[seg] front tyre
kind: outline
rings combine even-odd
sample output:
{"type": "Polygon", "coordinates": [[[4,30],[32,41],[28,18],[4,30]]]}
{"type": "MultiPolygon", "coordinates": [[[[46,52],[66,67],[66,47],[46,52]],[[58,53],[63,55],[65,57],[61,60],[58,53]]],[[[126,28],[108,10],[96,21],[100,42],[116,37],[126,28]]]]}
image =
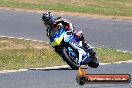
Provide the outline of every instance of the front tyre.
{"type": "Polygon", "coordinates": [[[79,68],[79,66],[77,65],[71,60],[69,55],[67,54],[66,49],[67,48],[63,48],[62,47],[61,52],[62,57],[67,64],[74,70],[78,70],[79,68]]]}

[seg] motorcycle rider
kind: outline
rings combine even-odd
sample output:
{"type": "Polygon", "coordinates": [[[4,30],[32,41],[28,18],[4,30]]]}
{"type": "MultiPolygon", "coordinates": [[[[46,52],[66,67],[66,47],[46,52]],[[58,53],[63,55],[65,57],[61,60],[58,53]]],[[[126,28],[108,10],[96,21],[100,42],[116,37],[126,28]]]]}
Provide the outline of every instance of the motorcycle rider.
{"type": "MultiPolygon", "coordinates": [[[[42,21],[44,21],[44,25],[47,27],[46,32],[47,30],[47,35],[50,39],[50,37],[54,31],[58,30],[60,26],[64,26],[65,31],[69,31],[72,32],[73,35],[82,41],[83,44],[81,44],[89,50],[87,50],[89,53],[91,58],[96,58],[95,54],[96,54],[91,48],[88,44],[87,45],[84,39],[83,35],[81,31],[77,32],[78,31],[74,30],[74,28],[72,24],[73,23],[71,23],[66,19],[59,17],[56,19],[54,19],[54,17],[52,13],[51,12],[47,12],[45,13],[44,13],[42,17],[42,21]]],[[[81,59],[82,61],[82,55],[85,53],[81,50],[83,49],[78,49],[80,48],[76,49],[78,50],[80,55],[79,56],[81,59]]],[[[60,56],[60,52],[58,51],[60,51],[57,46],[53,46],[55,50],[55,52],[57,52],[60,56]]],[[[78,47],[75,47],[73,44],[72,46],[76,48],[78,47]]],[[[81,62],[80,60],[79,62],[81,62]]]]}

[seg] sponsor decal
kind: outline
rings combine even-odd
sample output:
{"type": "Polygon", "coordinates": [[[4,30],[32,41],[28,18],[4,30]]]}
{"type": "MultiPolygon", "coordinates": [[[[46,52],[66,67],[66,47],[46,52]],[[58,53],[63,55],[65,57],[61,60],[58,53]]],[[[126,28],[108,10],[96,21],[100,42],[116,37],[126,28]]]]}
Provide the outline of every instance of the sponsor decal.
{"type": "Polygon", "coordinates": [[[131,76],[128,74],[86,74],[86,69],[81,67],[80,67],[76,75],[76,80],[78,84],[83,85],[87,83],[92,83],[90,84],[95,83],[110,84],[124,84],[132,82],[131,81],[131,76]]]}

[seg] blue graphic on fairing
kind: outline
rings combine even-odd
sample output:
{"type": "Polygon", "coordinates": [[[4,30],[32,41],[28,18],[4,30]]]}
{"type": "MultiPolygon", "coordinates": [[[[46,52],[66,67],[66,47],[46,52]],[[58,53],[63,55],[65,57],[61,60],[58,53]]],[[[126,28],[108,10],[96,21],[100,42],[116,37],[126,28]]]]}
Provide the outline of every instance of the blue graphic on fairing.
{"type": "Polygon", "coordinates": [[[89,55],[85,55],[84,57],[83,55],[83,58],[81,62],[79,63],[82,64],[90,60],[90,56],[89,55]]]}
{"type": "Polygon", "coordinates": [[[69,51],[69,55],[72,57],[76,57],[74,51],[70,48],[72,47],[68,47],[67,50],[69,51]]]}
{"type": "Polygon", "coordinates": [[[75,40],[74,36],[73,35],[69,35],[71,36],[64,41],[67,42],[74,42],[75,40]]]}

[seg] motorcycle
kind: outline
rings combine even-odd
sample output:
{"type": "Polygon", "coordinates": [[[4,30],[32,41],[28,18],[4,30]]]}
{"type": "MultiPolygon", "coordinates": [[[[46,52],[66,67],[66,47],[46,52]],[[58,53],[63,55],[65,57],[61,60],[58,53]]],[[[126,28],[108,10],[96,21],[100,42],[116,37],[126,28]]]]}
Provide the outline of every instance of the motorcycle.
{"type": "MultiPolygon", "coordinates": [[[[87,49],[89,47],[86,47],[87,43],[86,45],[82,44],[82,40],[81,42],[79,39],[72,35],[72,32],[68,31],[66,32],[64,29],[64,27],[61,27],[57,30],[52,32],[52,34],[50,38],[49,37],[50,41],[51,42],[49,42],[51,46],[55,48],[55,50],[62,58],[71,68],[75,70],[80,69],[78,68],[82,65],[87,65],[91,67],[92,68],[96,68],[100,65],[99,64],[97,60],[97,58],[91,58],[91,57],[87,49]],[[84,51],[85,51],[86,55],[81,57],[83,58],[82,59],[80,63],[79,60],[79,54],[78,50],[74,48],[71,44],[75,44],[73,45],[80,49],[84,51]]],[[[93,50],[92,48],[91,50],[93,50]]]]}

